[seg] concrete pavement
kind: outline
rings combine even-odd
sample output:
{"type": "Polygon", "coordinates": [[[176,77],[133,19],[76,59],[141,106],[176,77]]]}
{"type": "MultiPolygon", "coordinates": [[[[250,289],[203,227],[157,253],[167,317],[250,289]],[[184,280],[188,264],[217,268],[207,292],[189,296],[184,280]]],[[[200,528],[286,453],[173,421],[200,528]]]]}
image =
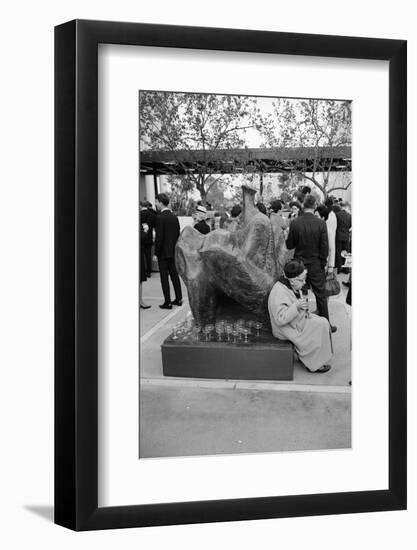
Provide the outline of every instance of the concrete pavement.
{"type": "Polygon", "coordinates": [[[348,448],[351,444],[350,415],[350,394],[344,393],[299,392],[283,391],[161,386],[148,385],[141,388],[140,405],[140,458],[288,451],[348,448]]]}
{"type": "MultiPolygon", "coordinates": [[[[160,344],[171,332],[174,325],[189,313],[187,298],[182,307],[162,311],[158,306],[163,301],[158,272],[153,274],[143,285],[143,297],[153,307],[148,310],[141,310],[140,319],[141,348],[140,359],[140,457],[185,456],[225,453],[244,453],[347,448],[351,446],[351,389],[348,383],[351,379],[350,358],[350,308],[345,303],[346,290],[343,286],[341,295],[330,299],[329,307],[332,324],[338,325],[338,331],[333,335],[334,355],[331,372],[323,374],[310,374],[301,363],[295,362],[294,381],[246,381],[163,377],[160,344]]],[[[310,293],[309,298],[311,311],[315,308],[314,296],[310,293]]],[[[346,276],[341,275],[339,280],[345,280],[346,276]]]]}

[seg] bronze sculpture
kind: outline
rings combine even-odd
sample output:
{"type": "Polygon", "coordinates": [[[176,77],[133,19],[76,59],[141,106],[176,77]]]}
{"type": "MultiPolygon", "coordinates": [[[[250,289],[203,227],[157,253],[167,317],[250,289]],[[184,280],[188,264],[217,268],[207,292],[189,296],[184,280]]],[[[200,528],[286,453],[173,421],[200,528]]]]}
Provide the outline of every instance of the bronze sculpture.
{"type": "Polygon", "coordinates": [[[181,234],[176,247],[176,262],[178,271],[187,286],[190,307],[196,322],[203,326],[215,322],[217,310],[226,297],[239,304],[254,316],[269,323],[267,301],[271,289],[281,274],[281,268],[277,261],[277,251],[272,226],[267,216],[258,211],[254,204],[255,189],[243,186],[243,206],[241,228],[233,232],[222,229],[215,230],[206,235],[199,233],[191,227],[185,227],[181,234]]]}

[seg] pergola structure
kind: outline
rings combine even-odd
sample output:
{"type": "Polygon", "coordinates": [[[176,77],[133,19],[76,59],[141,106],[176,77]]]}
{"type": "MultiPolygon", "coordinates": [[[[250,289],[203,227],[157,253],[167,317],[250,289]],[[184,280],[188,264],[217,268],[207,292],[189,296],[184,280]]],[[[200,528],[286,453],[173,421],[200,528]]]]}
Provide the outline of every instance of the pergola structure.
{"type": "Polygon", "coordinates": [[[215,174],[259,173],[262,179],[264,174],[298,171],[306,172],[339,171],[351,171],[352,166],[351,153],[351,146],[341,146],[339,147],[295,147],[261,148],[224,149],[210,150],[141,150],[140,155],[140,176],[153,176],[154,193],[158,194],[158,183],[157,177],[163,175],[181,175],[197,172],[203,169],[206,173],[215,174]]]}
{"type": "Polygon", "coordinates": [[[343,146],[341,147],[296,147],[262,148],[222,149],[205,151],[201,150],[178,150],[174,151],[154,150],[144,150],[140,152],[140,172],[146,175],[177,174],[184,174],[204,165],[208,167],[210,173],[224,174],[259,171],[266,173],[274,173],[301,169],[307,172],[327,170],[351,170],[351,146],[343,146]]]}

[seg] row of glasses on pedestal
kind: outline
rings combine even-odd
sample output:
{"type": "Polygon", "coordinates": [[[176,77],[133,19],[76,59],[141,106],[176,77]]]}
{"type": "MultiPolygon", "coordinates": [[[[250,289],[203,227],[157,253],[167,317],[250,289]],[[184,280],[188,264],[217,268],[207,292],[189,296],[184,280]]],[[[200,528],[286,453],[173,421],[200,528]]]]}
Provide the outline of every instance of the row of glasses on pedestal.
{"type": "Polygon", "coordinates": [[[172,340],[191,341],[195,341],[199,340],[200,327],[196,324],[191,316],[188,316],[185,320],[178,323],[174,325],[172,335],[172,340]]]}
{"type": "Polygon", "coordinates": [[[242,342],[248,343],[250,338],[259,338],[261,330],[263,326],[262,322],[258,320],[252,320],[238,319],[237,321],[223,320],[219,320],[214,324],[207,324],[203,326],[196,323],[192,317],[188,317],[186,320],[176,324],[173,329],[172,340],[191,341],[212,341],[234,343],[242,342]]]}

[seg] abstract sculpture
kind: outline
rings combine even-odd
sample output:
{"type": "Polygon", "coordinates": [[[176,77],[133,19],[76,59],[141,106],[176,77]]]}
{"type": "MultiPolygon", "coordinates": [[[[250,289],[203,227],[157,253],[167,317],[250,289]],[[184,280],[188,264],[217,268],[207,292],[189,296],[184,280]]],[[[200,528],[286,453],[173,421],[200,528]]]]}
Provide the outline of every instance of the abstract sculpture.
{"type": "Polygon", "coordinates": [[[277,253],[272,226],[267,216],[258,211],[254,204],[255,189],[243,186],[243,207],[241,228],[232,233],[222,228],[203,235],[189,226],[184,228],[177,243],[176,250],[176,265],[180,275],[187,287],[190,307],[196,321],[202,326],[215,322],[217,309],[224,303],[226,297],[241,305],[255,316],[269,323],[267,302],[270,290],[281,274],[281,269],[277,262],[277,253]]]}

